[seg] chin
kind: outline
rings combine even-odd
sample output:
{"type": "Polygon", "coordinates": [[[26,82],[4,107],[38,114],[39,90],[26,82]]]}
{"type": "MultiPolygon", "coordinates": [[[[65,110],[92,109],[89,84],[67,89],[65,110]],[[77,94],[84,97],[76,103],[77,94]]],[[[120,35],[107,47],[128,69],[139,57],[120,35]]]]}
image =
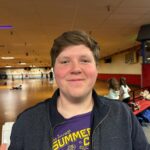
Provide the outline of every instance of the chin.
{"type": "Polygon", "coordinates": [[[81,98],[85,96],[85,94],[75,93],[71,95],[72,97],[77,98],[81,98]]]}
{"type": "Polygon", "coordinates": [[[77,91],[73,90],[70,92],[68,92],[71,97],[75,99],[82,99],[87,96],[88,96],[88,93],[90,92],[86,92],[86,93],[84,92],[88,90],[85,90],[81,91],[80,89],[77,91]]]}

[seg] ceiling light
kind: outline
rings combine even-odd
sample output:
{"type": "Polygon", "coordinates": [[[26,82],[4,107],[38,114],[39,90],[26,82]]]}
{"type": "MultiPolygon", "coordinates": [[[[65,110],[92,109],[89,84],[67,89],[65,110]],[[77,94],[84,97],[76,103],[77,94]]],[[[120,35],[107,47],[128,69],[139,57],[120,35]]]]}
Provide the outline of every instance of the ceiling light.
{"type": "Polygon", "coordinates": [[[26,65],[26,63],[20,62],[22,63],[18,63],[21,65],[26,65]]]}
{"type": "Polygon", "coordinates": [[[14,59],[14,57],[1,57],[1,59],[9,60],[10,59],[14,59]]]}
{"type": "Polygon", "coordinates": [[[0,25],[0,29],[3,29],[1,30],[6,29],[12,29],[14,27],[10,25],[0,25]]]}
{"type": "Polygon", "coordinates": [[[30,67],[37,67],[34,65],[30,65],[30,67]]]}
{"type": "Polygon", "coordinates": [[[7,68],[11,68],[13,66],[4,66],[7,68]]]}

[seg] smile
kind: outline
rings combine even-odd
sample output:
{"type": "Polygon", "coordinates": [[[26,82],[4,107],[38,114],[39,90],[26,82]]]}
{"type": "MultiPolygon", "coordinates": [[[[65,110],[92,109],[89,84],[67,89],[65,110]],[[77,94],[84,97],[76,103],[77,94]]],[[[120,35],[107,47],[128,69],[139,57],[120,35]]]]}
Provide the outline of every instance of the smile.
{"type": "Polygon", "coordinates": [[[83,81],[85,79],[69,79],[71,80],[67,80],[70,81],[83,81]]]}

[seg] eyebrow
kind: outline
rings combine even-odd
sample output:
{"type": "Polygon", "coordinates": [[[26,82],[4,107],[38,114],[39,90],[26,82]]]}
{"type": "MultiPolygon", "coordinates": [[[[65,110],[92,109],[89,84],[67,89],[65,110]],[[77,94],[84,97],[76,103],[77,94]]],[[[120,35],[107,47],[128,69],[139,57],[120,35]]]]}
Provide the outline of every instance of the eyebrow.
{"type": "MultiPolygon", "coordinates": [[[[78,57],[84,57],[82,58],[86,57],[89,57],[89,55],[81,55],[78,57]]],[[[60,58],[71,58],[68,56],[60,56],[60,58]]]]}

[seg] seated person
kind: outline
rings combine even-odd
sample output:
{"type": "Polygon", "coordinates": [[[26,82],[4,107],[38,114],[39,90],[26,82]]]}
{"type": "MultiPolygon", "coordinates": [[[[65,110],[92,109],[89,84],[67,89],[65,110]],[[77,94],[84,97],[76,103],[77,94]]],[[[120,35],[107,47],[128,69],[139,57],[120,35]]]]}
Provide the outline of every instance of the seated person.
{"type": "Polygon", "coordinates": [[[116,78],[112,78],[108,80],[108,85],[109,91],[107,95],[105,95],[105,97],[115,100],[119,100],[120,98],[120,86],[118,80],[116,78]]]}
{"type": "Polygon", "coordinates": [[[22,89],[22,85],[18,85],[20,86],[16,86],[12,87],[12,90],[15,90],[22,89]]]}

